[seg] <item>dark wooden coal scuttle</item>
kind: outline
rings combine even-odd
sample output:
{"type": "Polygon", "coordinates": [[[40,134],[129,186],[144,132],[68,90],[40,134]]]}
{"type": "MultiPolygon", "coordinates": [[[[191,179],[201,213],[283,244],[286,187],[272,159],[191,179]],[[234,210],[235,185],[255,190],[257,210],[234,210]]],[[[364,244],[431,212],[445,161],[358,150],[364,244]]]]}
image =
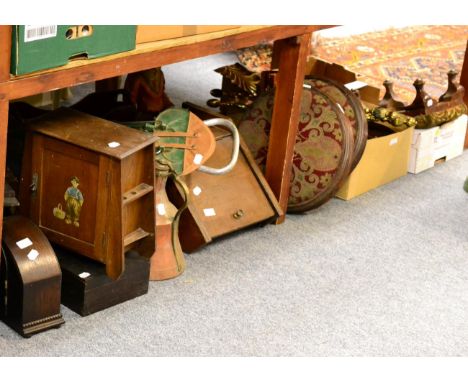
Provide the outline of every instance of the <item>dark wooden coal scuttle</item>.
{"type": "Polygon", "coordinates": [[[106,275],[105,265],[87,258],[71,253],[66,249],[54,246],[62,271],[62,304],[82,316],[86,316],[116,305],[145,294],[148,292],[150,267],[149,260],[141,256],[136,251],[128,251],[125,256],[125,269],[123,273],[117,280],[113,280],[106,275]]]}

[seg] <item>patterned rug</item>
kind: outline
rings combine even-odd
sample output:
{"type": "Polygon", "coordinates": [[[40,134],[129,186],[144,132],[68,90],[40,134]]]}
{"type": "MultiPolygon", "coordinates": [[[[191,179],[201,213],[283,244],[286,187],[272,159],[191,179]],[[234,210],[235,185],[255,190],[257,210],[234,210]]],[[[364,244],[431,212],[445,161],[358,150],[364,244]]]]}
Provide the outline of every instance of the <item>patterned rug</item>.
{"type": "Polygon", "coordinates": [[[256,46],[242,49],[238,50],[237,53],[240,63],[244,65],[248,69],[253,72],[260,72],[271,69],[270,68],[272,56],[272,44],[262,44],[256,46]]]}
{"type": "MultiPolygon", "coordinates": [[[[425,89],[432,97],[437,98],[445,92],[447,84],[447,73],[451,68],[461,72],[468,36],[468,26],[450,25],[446,26],[442,25],[430,26],[421,25],[397,29],[393,28],[381,31],[336,38],[326,38],[319,35],[312,48],[312,55],[329,62],[339,63],[352,71],[363,75],[368,83],[379,88],[383,89],[382,83],[386,79],[393,80],[395,93],[399,99],[407,103],[412,102],[415,92],[412,84],[416,78],[421,78],[426,82],[425,89]]],[[[249,69],[256,71],[268,69],[271,61],[271,46],[264,45],[252,49],[240,51],[238,55],[241,62],[249,69]]]]}

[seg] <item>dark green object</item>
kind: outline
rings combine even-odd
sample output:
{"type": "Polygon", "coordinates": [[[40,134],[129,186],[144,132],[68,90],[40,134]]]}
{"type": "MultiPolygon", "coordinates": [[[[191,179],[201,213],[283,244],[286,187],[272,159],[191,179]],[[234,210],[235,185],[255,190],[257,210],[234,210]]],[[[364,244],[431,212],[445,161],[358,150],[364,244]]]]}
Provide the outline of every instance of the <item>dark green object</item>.
{"type": "MultiPolygon", "coordinates": [[[[187,109],[179,108],[169,108],[159,114],[155,120],[156,121],[123,122],[126,126],[150,133],[158,132],[158,131],[167,133],[176,132],[187,132],[189,128],[189,112],[187,109]]],[[[185,153],[185,149],[180,148],[164,147],[156,151],[157,156],[166,158],[170,163],[173,170],[176,174],[180,175],[183,171],[185,153]]],[[[170,146],[170,144],[182,145],[186,143],[186,137],[177,137],[166,136],[160,137],[156,144],[157,147],[159,142],[166,144],[164,145],[170,146]]]]}
{"type": "Polygon", "coordinates": [[[52,68],[67,64],[71,58],[84,56],[90,59],[130,50],[135,49],[136,25],[83,25],[79,26],[61,25],[31,26],[15,25],[12,31],[11,73],[15,75],[24,74],[40,70],[52,68]]]}
{"type": "Polygon", "coordinates": [[[467,177],[464,183],[464,187],[463,187],[466,192],[468,193],[468,177],[467,177]]]}

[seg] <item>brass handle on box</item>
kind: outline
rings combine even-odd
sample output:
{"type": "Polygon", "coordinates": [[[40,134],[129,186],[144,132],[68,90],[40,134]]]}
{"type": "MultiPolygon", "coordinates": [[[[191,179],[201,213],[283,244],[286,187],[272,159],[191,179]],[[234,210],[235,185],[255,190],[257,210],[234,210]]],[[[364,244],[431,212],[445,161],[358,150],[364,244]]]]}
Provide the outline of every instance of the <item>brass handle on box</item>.
{"type": "Polygon", "coordinates": [[[244,215],[244,211],[241,209],[238,210],[233,214],[233,218],[237,220],[243,217],[244,215]]]}

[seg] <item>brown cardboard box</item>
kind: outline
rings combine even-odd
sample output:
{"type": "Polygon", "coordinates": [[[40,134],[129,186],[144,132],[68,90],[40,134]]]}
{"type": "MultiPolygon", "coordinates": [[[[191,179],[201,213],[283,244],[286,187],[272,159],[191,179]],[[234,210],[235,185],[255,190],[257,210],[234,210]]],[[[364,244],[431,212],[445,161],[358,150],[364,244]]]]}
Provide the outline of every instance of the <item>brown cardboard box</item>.
{"type": "Polygon", "coordinates": [[[353,86],[356,81],[363,82],[362,86],[359,90],[361,99],[366,102],[376,105],[378,104],[380,97],[380,89],[365,83],[365,79],[359,74],[350,71],[338,64],[330,63],[313,56],[309,56],[306,65],[306,75],[314,75],[328,78],[336,81],[346,86],[352,90],[353,86]]]}
{"type": "Polygon", "coordinates": [[[136,44],[169,39],[214,32],[238,28],[240,26],[232,25],[137,25],[136,44]]]}
{"type": "Polygon", "coordinates": [[[375,138],[368,139],[366,147],[362,157],[360,161],[345,183],[335,196],[345,200],[351,199],[370,190],[390,182],[407,174],[410,148],[414,129],[410,128],[401,132],[387,135],[375,138]]]}

